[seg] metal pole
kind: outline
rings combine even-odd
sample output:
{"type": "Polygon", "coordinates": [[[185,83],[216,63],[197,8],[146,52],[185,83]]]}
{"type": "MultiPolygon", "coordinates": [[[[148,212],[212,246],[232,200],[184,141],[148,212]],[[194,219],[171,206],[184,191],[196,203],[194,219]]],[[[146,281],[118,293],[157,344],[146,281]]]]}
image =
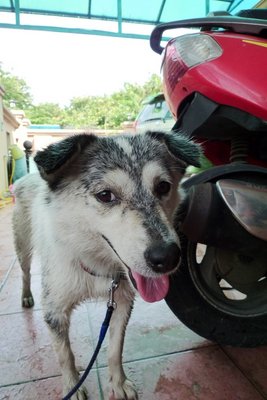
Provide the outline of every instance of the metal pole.
{"type": "Polygon", "coordinates": [[[210,0],[206,0],[206,14],[204,15],[208,15],[208,14],[210,11],[210,0]]]}
{"type": "Polygon", "coordinates": [[[29,158],[32,152],[32,142],[28,140],[26,140],[23,144],[24,148],[25,148],[26,162],[27,173],[31,172],[30,171],[30,169],[29,158]]]}

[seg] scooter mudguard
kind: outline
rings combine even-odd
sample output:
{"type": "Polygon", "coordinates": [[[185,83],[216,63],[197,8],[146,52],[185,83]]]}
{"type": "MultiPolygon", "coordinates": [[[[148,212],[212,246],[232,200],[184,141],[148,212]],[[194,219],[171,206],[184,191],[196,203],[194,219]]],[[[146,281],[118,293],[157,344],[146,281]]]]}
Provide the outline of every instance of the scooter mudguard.
{"type": "Polygon", "coordinates": [[[220,179],[229,178],[237,174],[243,174],[254,173],[262,177],[267,178],[267,168],[259,166],[249,164],[245,164],[239,163],[241,164],[226,164],[218,166],[215,166],[189,178],[183,182],[182,187],[186,191],[193,186],[198,184],[212,181],[216,181],[220,179]]]}

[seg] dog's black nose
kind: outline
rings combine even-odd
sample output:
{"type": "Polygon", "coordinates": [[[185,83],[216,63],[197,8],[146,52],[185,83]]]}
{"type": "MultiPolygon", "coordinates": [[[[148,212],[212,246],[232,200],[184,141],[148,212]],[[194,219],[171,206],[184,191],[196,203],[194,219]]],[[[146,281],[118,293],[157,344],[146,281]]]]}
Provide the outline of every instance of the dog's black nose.
{"type": "Polygon", "coordinates": [[[160,242],[154,242],[145,252],[145,258],[148,264],[155,272],[164,273],[172,271],[178,264],[180,257],[181,253],[179,248],[175,242],[168,243],[160,242]]]}

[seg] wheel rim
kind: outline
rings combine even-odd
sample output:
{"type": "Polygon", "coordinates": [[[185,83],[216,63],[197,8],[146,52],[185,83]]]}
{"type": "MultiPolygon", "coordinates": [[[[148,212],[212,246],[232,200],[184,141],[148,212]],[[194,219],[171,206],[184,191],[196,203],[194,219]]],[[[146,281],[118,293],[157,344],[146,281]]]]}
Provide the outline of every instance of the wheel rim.
{"type": "Polygon", "coordinates": [[[205,247],[201,245],[189,242],[187,257],[189,272],[196,288],[200,293],[213,307],[231,315],[242,317],[250,317],[267,315],[267,250],[263,250],[252,257],[232,251],[219,249],[214,247],[205,247]]]}

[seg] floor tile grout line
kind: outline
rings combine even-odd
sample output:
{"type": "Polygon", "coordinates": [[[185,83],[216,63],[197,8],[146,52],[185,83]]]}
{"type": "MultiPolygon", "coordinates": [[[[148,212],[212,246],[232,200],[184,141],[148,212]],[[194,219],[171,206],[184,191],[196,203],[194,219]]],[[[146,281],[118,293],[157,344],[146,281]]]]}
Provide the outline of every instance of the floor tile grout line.
{"type": "Polygon", "coordinates": [[[44,377],[39,378],[35,378],[18,382],[1,385],[0,383],[0,389],[5,388],[7,388],[13,386],[17,386],[25,384],[29,384],[35,382],[37,382],[53,378],[59,378],[61,377],[60,373],[59,375],[52,375],[44,377]]]}
{"type": "MultiPolygon", "coordinates": [[[[24,308],[22,307],[20,311],[8,312],[1,312],[1,309],[0,312],[0,317],[3,316],[9,316],[19,314],[23,314],[29,312],[36,312],[43,311],[43,307],[41,305],[39,306],[34,305],[34,307],[28,308],[24,308]]],[[[82,311],[82,313],[87,313],[87,311],[82,311]]]]}
{"type": "MultiPolygon", "coordinates": [[[[100,376],[100,370],[98,362],[98,357],[95,362],[95,367],[97,379],[98,385],[98,389],[100,397],[100,399],[98,400],[104,400],[103,388],[102,387],[100,376]]],[[[94,337],[93,325],[89,316],[90,312],[89,311],[89,307],[85,307],[87,308],[87,316],[89,325],[90,333],[92,337],[93,348],[97,347],[96,346],[96,341],[94,337]]],[[[101,328],[100,326],[99,330],[101,328]]],[[[89,360],[88,361],[89,363],[89,360]]]]}
{"type": "MultiPolygon", "coordinates": [[[[33,378],[31,379],[18,382],[13,382],[6,384],[0,384],[0,389],[9,387],[14,386],[16,386],[24,384],[28,384],[45,380],[55,378],[62,378],[62,374],[60,373],[58,374],[56,374],[42,377],[38,378],[33,378]]],[[[84,369],[79,369],[79,374],[82,374],[84,371],[84,369]]],[[[96,372],[96,368],[94,366],[91,371],[96,372]]]]}
{"type": "Polygon", "coordinates": [[[100,376],[100,371],[97,365],[96,367],[96,373],[98,385],[99,398],[99,400],[104,400],[104,395],[102,386],[100,376]]]}
{"type": "MultiPolygon", "coordinates": [[[[123,364],[123,365],[130,364],[136,362],[141,362],[149,360],[153,360],[159,358],[163,358],[166,356],[179,355],[184,354],[195,351],[198,351],[213,347],[218,348],[218,345],[216,344],[210,344],[212,345],[205,346],[201,346],[193,348],[191,348],[183,350],[170,352],[164,353],[157,355],[140,358],[133,359],[124,361],[123,364]]],[[[102,365],[98,366],[99,369],[103,369],[107,368],[107,365],[102,365]]]]}
{"type": "Polygon", "coordinates": [[[2,313],[0,310],[0,317],[5,316],[9,316],[13,315],[24,314],[28,312],[32,312],[41,311],[44,309],[42,308],[32,308],[28,309],[22,308],[21,311],[8,312],[4,313],[6,312],[2,313]]]}
{"type": "Polygon", "coordinates": [[[219,345],[219,347],[227,358],[231,361],[231,362],[240,372],[253,387],[259,394],[261,397],[262,395],[263,400],[265,400],[267,399],[266,394],[256,383],[252,378],[250,378],[244,370],[238,364],[231,355],[229,355],[222,345],[219,345]]]}
{"type": "MultiPolygon", "coordinates": [[[[41,305],[39,306],[34,305],[34,307],[28,308],[24,308],[21,306],[22,307],[20,311],[6,312],[1,312],[1,309],[0,312],[0,317],[3,316],[7,316],[19,314],[23,314],[29,312],[43,311],[43,307],[41,305]]],[[[83,313],[87,313],[87,311],[80,311],[83,313]]]]}
{"type": "Polygon", "coordinates": [[[16,262],[17,258],[18,257],[14,257],[14,258],[11,263],[9,267],[7,272],[6,273],[4,278],[0,285],[0,294],[2,290],[6,283],[13,268],[16,262]]]}

